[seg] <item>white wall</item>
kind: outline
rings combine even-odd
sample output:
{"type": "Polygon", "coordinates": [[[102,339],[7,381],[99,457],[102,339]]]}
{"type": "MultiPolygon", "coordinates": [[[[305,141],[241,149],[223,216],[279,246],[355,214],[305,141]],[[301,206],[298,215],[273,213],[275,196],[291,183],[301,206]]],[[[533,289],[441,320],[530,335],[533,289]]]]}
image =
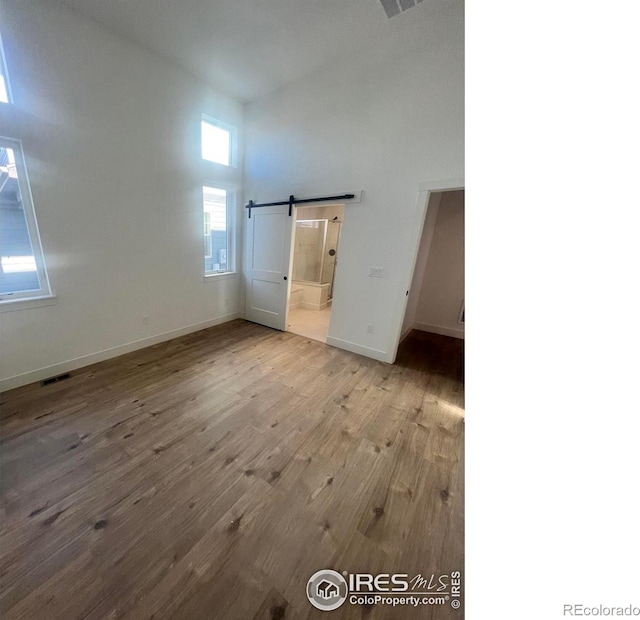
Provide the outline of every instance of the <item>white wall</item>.
{"type": "Polygon", "coordinates": [[[185,73],[70,10],[26,0],[3,1],[2,34],[15,104],[12,110],[3,105],[1,133],[23,141],[37,216],[52,287],[57,297],[56,305],[0,313],[1,379],[5,388],[34,380],[163,338],[167,332],[176,333],[235,317],[241,309],[240,279],[236,277],[205,282],[203,278],[201,180],[241,185],[241,168],[230,170],[200,161],[199,126],[202,112],[241,128],[243,107],[185,73]],[[148,326],[141,323],[144,315],[151,317],[148,326]],[[122,345],[151,338],[128,348],[122,345]],[[107,354],[91,355],[111,348],[107,354]]]}
{"type": "Polygon", "coordinates": [[[257,201],[283,200],[290,195],[311,196],[364,189],[362,202],[346,206],[328,342],[390,362],[401,325],[407,282],[416,250],[409,246],[419,184],[424,181],[464,177],[463,96],[463,2],[456,0],[422,4],[388,21],[389,34],[343,63],[326,68],[281,90],[277,94],[245,106],[245,198],[257,201]],[[367,278],[367,266],[383,267],[384,278],[367,278]],[[373,334],[366,331],[368,322],[374,325],[373,334]]]}
{"type": "Polygon", "coordinates": [[[464,325],[458,322],[465,291],[464,254],[465,231],[464,226],[464,191],[451,191],[442,193],[421,288],[415,312],[414,328],[460,338],[464,338],[464,325]]]}

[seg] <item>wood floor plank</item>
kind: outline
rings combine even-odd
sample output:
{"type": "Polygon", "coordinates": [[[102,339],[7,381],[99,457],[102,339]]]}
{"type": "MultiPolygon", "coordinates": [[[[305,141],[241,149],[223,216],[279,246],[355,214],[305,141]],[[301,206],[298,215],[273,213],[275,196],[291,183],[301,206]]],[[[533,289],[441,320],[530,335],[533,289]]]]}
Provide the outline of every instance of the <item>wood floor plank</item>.
{"type": "MultiPolygon", "coordinates": [[[[449,338],[414,332],[401,346],[393,367],[298,336],[237,320],[74,371],[69,379],[43,387],[36,383],[2,394],[0,429],[0,550],[0,611],[4,619],[201,619],[322,618],[326,616],[308,603],[305,588],[310,575],[323,568],[352,572],[441,573],[464,569],[464,406],[462,342],[449,338]]],[[[463,611],[449,608],[404,609],[346,604],[332,614],[337,618],[463,618],[463,611]]]]}

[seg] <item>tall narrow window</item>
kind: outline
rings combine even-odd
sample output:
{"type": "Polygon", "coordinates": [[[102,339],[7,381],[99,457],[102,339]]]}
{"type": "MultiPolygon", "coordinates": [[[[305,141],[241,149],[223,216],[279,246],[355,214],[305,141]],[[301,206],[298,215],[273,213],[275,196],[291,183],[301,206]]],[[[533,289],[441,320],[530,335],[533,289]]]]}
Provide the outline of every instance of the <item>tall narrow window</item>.
{"type": "Polygon", "coordinates": [[[204,240],[204,254],[205,274],[210,275],[233,271],[232,249],[230,242],[231,213],[230,204],[231,193],[224,189],[204,185],[203,190],[204,240]]]}
{"type": "Polygon", "coordinates": [[[50,289],[40,242],[35,215],[20,141],[0,137],[0,303],[20,299],[41,297],[50,295],[50,289]]]}
{"type": "Polygon", "coordinates": [[[204,116],[201,122],[201,137],[202,159],[227,166],[236,166],[235,158],[236,148],[236,132],[235,128],[220,121],[204,116]]]}
{"type": "Polygon", "coordinates": [[[10,98],[8,80],[6,66],[4,56],[4,51],[2,45],[2,41],[0,37],[0,102],[6,103],[10,103],[10,98]]]}

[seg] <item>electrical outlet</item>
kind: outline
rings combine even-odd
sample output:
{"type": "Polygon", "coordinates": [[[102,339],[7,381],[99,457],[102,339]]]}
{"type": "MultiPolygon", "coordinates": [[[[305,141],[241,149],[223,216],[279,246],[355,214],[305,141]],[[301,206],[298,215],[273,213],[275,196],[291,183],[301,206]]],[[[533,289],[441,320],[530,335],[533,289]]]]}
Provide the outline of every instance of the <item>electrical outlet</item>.
{"type": "Polygon", "coordinates": [[[142,317],[142,322],[145,326],[146,325],[150,323],[150,317],[145,315],[145,316],[142,317]]]}
{"type": "Polygon", "coordinates": [[[366,327],[366,332],[369,333],[373,333],[374,331],[374,326],[372,323],[368,323],[366,327]]]}
{"type": "Polygon", "coordinates": [[[376,277],[381,278],[383,275],[383,271],[384,271],[382,267],[378,267],[370,266],[368,268],[368,277],[376,277]]]}

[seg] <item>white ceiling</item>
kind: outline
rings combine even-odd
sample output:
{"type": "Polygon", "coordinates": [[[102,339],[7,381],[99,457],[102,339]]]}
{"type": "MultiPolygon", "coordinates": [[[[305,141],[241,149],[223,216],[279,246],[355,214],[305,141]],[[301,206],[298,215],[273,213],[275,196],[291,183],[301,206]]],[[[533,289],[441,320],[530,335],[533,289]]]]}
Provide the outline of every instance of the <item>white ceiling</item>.
{"type": "Polygon", "coordinates": [[[372,45],[390,29],[400,27],[404,20],[417,18],[429,3],[425,2],[389,20],[379,0],[59,0],[59,1],[189,71],[221,91],[243,102],[255,99],[308,74],[328,63],[337,62],[354,51],[372,45]]]}

